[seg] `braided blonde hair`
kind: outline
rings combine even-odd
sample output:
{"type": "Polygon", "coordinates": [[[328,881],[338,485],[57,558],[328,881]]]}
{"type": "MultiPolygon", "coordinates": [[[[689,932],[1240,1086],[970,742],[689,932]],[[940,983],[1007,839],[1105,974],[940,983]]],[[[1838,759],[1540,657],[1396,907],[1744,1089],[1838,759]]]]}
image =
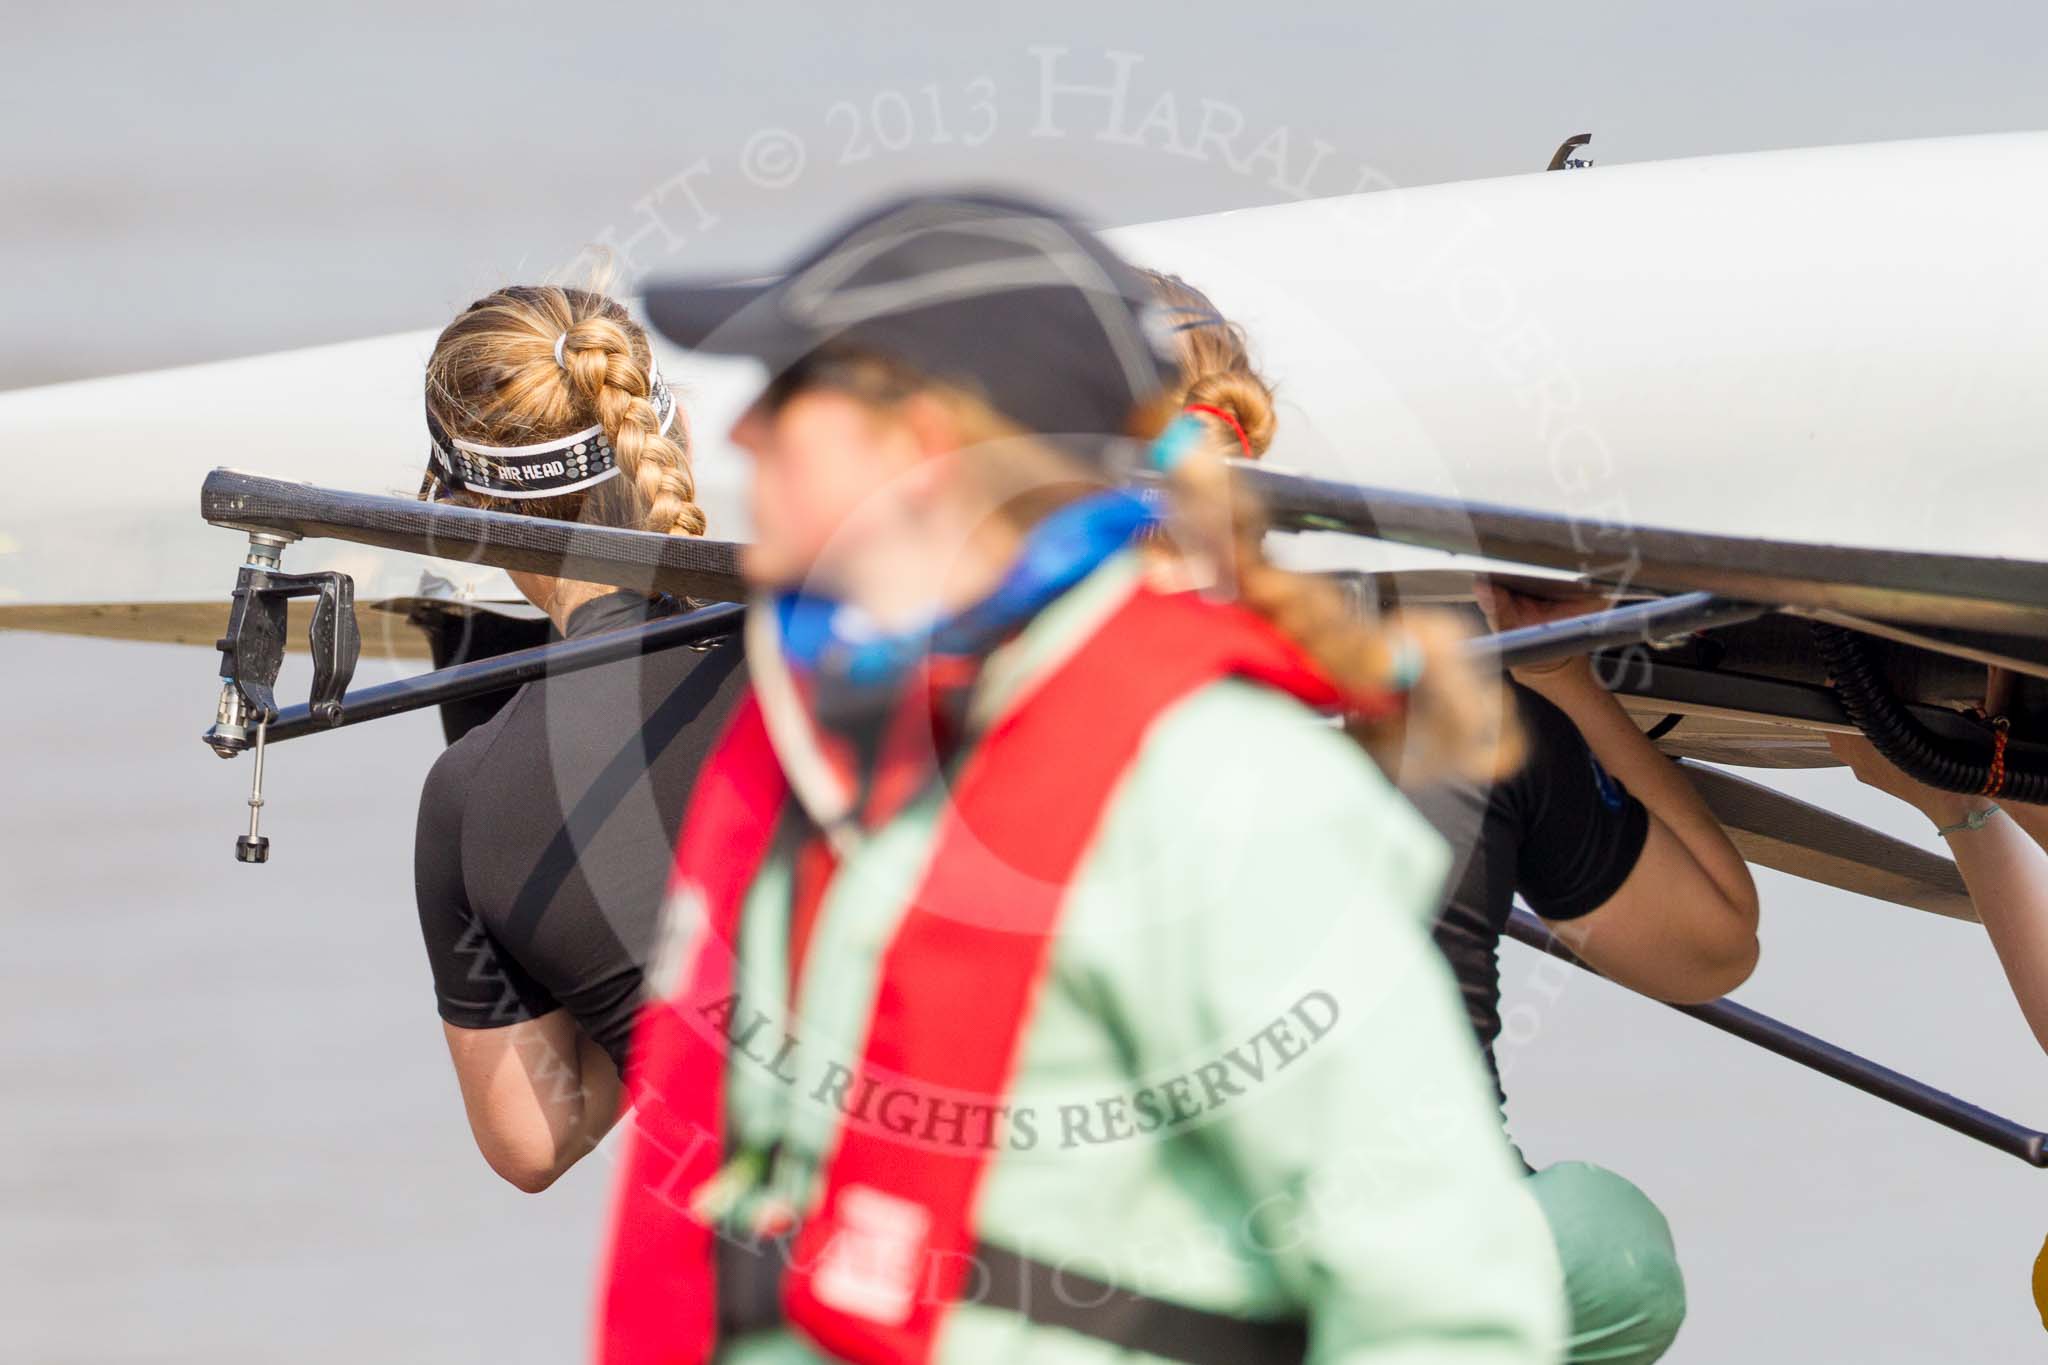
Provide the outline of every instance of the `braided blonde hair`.
{"type": "MultiPolygon", "coordinates": [[[[1478,782],[1499,779],[1518,768],[1525,754],[1514,704],[1501,675],[1474,668],[1463,650],[1470,633],[1456,616],[1442,609],[1410,608],[1363,620],[1351,599],[1328,577],[1284,569],[1267,559],[1263,542],[1269,523],[1261,501],[1233,478],[1220,442],[1208,442],[1191,449],[1173,469],[1167,483],[1174,508],[1173,523],[1185,543],[1177,548],[1211,564],[1220,564],[1236,599],[1294,642],[1340,689],[1357,698],[1384,695],[1419,657],[1420,677],[1400,692],[1400,707],[1348,716],[1347,729],[1388,773],[1414,783],[1449,774],[1478,782]]],[[[1233,436],[1227,454],[1238,453],[1233,436]]]]}
{"type": "Polygon", "coordinates": [[[594,423],[601,426],[618,460],[619,476],[585,490],[513,502],[467,492],[462,500],[474,505],[558,519],[685,535],[703,535],[707,519],[696,501],[691,461],[680,417],[665,435],[651,398],[652,353],[645,333],[621,305],[600,292],[556,286],[512,286],[473,303],[439,335],[426,370],[428,410],[451,435],[489,445],[517,447],[556,439],[594,423]]]}

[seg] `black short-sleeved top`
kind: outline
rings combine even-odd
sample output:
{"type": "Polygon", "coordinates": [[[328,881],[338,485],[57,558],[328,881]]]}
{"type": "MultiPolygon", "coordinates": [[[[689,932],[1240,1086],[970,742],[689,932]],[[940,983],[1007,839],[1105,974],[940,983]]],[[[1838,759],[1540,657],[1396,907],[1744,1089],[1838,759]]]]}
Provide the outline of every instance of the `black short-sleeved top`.
{"type": "MultiPolygon", "coordinates": [[[[443,1020],[464,1028],[497,1028],[566,1008],[622,1070],[682,815],[697,773],[744,687],[741,643],[735,636],[705,649],[675,648],[525,685],[493,718],[464,735],[438,758],[422,791],[414,858],[418,912],[443,1020]]],[[[623,591],[584,604],[568,620],[570,639],[630,626],[677,608],[623,591]]]]}
{"type": "Polygon", "coordinates": [[[1413,803],[1453,846],[1455,879],[1435,927],[1435,939],[1455,971],[1469,1018],[1497,1079],[1493,1046],[1501,1031],[1498,943],[1517,893],[1538,916],[1554,921],[1574,919],[1599,908],[1617,892],[1634,869],[1647,837],[1648,817],[1643,805],[1602,768],[1573,723],[1553,705],[1518,684],[1513,689],[1529,748],[1527,761],[1516,774],[1490,787],[1448,783],[1409,793],[1413,803]]]}

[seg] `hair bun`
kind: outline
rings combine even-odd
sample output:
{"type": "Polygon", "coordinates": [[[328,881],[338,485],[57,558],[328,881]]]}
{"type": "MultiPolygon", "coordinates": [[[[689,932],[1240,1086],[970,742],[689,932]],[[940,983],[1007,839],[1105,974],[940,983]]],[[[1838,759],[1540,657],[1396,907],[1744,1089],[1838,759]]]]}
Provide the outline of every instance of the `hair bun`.
{"type": "Polygon", "coordinates": [[[1210,404],[1230,414],[1242,429],[1251,456],[1262,456],[1270,446],[1277,424],[1271,391],[1259,378],[1243,371],[1223,370],[1202,375],[1190,385],[1184,399],[1185,405],[1210,404]]]}

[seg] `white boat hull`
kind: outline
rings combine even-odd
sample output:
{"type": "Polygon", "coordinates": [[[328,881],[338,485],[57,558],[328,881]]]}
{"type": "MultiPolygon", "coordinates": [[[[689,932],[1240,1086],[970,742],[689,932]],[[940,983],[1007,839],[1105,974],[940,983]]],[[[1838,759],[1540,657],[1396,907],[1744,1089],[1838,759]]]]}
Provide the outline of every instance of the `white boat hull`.
{"type": "MultiPolygon", "coordinates": [[[[1620,166],[1326,200],[1120,229],[1112,237],[1136,261],[1184,274],[1247,326],[1282,404],[1273,463],[1351,481],[1568,514],[1596,532],[1630,524],[1865,547],[2044,559],[2048,487],[2048,134],[2021,134],[1620,166]]],[[[0,625],[34,607],[220,602],[231,582],[236,542],[196,516],[199,481],[219,464],[360,491],[412,494],[424,463],[419,382],[431,331],[219,363],[0,394],[0,436],[11,490],[0,520],[0,625]]],[[[760,378],[750,366],[663,354],[686,399],[712,535],[745,539],[744,466],[723,433],[760,378]]],[[[511,600],[510,583],[498,571],[328,542],[292,551],[289,568],[337,567],[355,575],[362,602],[413,596],[431,574],[456,598],[511,600]]],[[[1442,564],[1436,556],[1320,536],[1310,560],[1381,567],[1442,564]]]]}

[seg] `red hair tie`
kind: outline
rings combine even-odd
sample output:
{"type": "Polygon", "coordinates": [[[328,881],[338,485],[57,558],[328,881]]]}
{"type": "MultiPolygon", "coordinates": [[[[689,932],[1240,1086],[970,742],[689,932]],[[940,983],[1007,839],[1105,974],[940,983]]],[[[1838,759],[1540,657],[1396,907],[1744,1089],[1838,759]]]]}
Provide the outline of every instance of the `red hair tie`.
{"type": "Polygon", "coordinates": [[[1986,782],[1978,794],[1996,798],[2001,794],[2006,774],[2006,754],[2010,731],[2009,721],[2001,716],[1993,722],[1995,728],[1994,752],[1986,782]]]}
{"type": "Polygon", "coordinates": [[[1183,409],[1184,413],[1199,414],[1213,417],[1225,423],[1234,433],[1243,451],[1245,459],[1255,459],[1251,444],[1243,428],[1235,417],[1223,408],[1205,403],[1187,404],[1183,409]]]}

